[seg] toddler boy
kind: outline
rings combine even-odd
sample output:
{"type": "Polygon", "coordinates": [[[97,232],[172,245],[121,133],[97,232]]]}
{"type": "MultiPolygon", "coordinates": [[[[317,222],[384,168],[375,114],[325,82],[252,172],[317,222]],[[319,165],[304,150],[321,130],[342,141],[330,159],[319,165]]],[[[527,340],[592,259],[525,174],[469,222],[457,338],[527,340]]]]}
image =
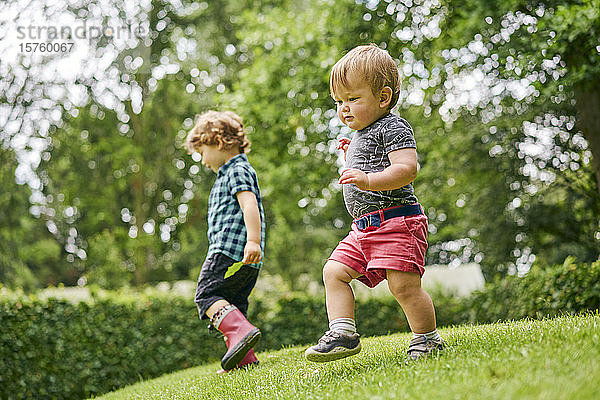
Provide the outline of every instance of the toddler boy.
{"type": "Polygon", "coordinates": [[[199,276],[195,299],[201,319],[210,319],[211,325],[223,334],[228,349],[221,362],[222,372],[259,363],[252,348],[261,337],[261,332],[247,320],[248,298],[256,282],[262,263],[265,235],[265,220],[256,172],[250,164],[245,153],[249,150],[250,143],[246,136],[241,117],[230,111],[221,112],[209,111],[198,116],[194,127],[187,136],[185,144],[189,152],[198,152],[202,158],[202,164],[215,172],[217,177],[209,196],[208,219],[208,232],[209,248],[199,276]]]}
{"type": "Polygon", "coordinates": [[[336,247],[324,267],[323,273],[329,329],[319,340],[317,344],[307,349],[305,355],[309,361],[326,362],[357,354],[361,348],[354,318],[355,299],[350,283],[354,278],[372,288],[387,278],[388,288],[404,311],[413,334],[407,353],[410,359],[416,359],[442,349],[443,342],[436,328],[435,312],[432,300],[421,287],[421,277],[424,272],[424,258],[427,245],[427,219],[414,193],[412,182],[417,176],[417,159],[416,144],[412,129],[407,121],[390,113],[399,96],[399,75],[396,65],[388,53],[374,45],[355,47],[334,65],[330,78],[331,94],[337,105],[338,118],[346,125],[355,131],[352,140],[341,139],[338,148],[345,152],[346,166],[339,179],[347,209],[354,219],[350,233],[336,247]]]}

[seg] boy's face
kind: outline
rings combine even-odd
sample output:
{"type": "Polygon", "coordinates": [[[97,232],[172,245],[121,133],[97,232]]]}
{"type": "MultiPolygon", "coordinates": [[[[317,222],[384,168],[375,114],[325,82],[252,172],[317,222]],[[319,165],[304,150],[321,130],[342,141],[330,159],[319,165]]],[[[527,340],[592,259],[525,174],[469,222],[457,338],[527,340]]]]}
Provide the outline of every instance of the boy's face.
{"type": "Polygon", "coordinates": [[[216,174],[220,167],[226,163],[231,157],[228,152],[223,151],[216,145],[210,145],[202,144],[197,150],[201,157],[201,163],[206,167],[212,169],[216,174]]]}
{"type": "Polygon", "coordinates": [[[388,88],[391,94],[391,89],[386,87],[382,92],[379,96],[374,95],[370,86],[364,79],[355,77],[351,73],[348,77],[349,86],[338,85],[333,92],[332,96],[337,105],[337,113],[340,120],[346,125],[354,130],[360,130],[365,128],[374,122],[382,116],[388,113],[388,107],[390,99],[384,93],[388,88]]]}

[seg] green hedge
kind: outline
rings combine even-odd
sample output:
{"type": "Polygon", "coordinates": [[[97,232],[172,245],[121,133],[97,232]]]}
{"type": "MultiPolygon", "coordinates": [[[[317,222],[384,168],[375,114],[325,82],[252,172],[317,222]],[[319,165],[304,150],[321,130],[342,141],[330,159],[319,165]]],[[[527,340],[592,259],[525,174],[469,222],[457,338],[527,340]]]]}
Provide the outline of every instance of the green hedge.
{"type": "MultiPolygon", "coordinates": [[[[222,339],[209,335],[206,321],[199,321],[193,299],[169,294],[124,294],[112,293],[96,296],[93,300],[75,303],[57,299],[41,300],[34,297],[4,293],[0,298],[0,399],[76,399],[100,394],[131,383],[180,369],[219,359],[225,348],[222,339]]],[[[485,289],[465,299],[433,293],[439,326],[544,316],[598,309],[600,305],[600,261],[589,265],[577,265],[569,258],[564,264],[544,269],[534,268],[525,278],[509,277],[486,284],[485,289]]],[[[263,338],[256,350],[277,349],[283,346],[314,343],[327,328],[323,295],[313,296],[303,293],[288,293],[275,296],[253,295],[248,318],[263,330],[263,338]]],[[[357,302],[356,319],[362,336],[381,335],[391,332],[408,331],[406,320],[395,300],[389,296],[384,298],[369,298],[357,302]]]]}
{"type": "MultiPolygon", "coordinates": [[[[0,399],[68,399],[83,398],[107,392],[127,384],[184,368],[219,359],[225,349],[222,339],[208,333],[206,321],[199,321],[193,299],[169,295],[137,295],[106,294],[92,301],[74,303],[53,298],[46,300],[25,296],[3,296],[0,300],[0,399]]],[[[258,351],[314,342],[328,329],[323,299],[302,293],[286,294],[278,299],[256,299],[251,306],[249,317],[263,332],[263,339],[257,347],[258,351]]],[[[363,335],[377,335],[407,329],[406,322],[394,298],[377,300],[373,299],[358,304],[357,315],[364,324],[363,335]]]]}
{"type": "Polygon", "coordinates": [[[590,264],[576,264],[573,258],[567,258],[563,264],[545,268],[535,264],[525,277],[509,276],[486,284],[484,290],[473,293],[460,308],[458,318],[462,322],[475,322],[482,323],[525,318],[538,318],[568,313],[576,313],[586,310],[596,310],[600,308],[600,260],[590,264]]]}
{"type": "Polygon", "coordinates": [[[65,300],[50,299],[46,301],[24,298],[3,299],[0,303],[0,398],[17,399],[75,399],[109,391],[135,381],[216,359],[206,342],[213,340],[199,322],[192,301],[183,298],[145,297],[138,299],[113,296],[90,303],[84,302],[73,304],[65,300]]]}

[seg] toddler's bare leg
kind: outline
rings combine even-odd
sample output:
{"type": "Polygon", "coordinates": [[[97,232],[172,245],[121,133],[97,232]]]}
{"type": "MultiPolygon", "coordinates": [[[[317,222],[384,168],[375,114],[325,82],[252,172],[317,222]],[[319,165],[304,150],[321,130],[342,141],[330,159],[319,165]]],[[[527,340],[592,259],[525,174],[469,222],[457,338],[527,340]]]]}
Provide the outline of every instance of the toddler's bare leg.
{"type": "Polygon", "coordinates": [[[329,260],[325,265],[323,271],[323,278],[326,294],[326,305],[329,322],[339,318],[350,318],[354,319],[354,312],[355,300],[353,291],[349,283],[354,279],[360,276],[358,272],[351,268],[337,261],[329,260]]]}
{"type": "Polygon", "coordinates": [[[228,301],[221,299],[223,300],[218,300],[213,303],[205,312],[206,316],[210,319],[212,319],[213,315],[221,308],[230,304],[228,301]]]}
{"type": "Polygon", "coordinates": [[[413,333],[426,333],[434,331],[436,327],[435,311],[433,303],[427,292],[421,288],[421,279],[419,275],[420,274],[393,270],[387,270],[387,275],[388,287],[402,308],[408,320],[409,325],[413,333]]]}
{"type": "Polygon", "coordinates": [[[319,362],[327,362],[336,360],[359,353],[361,349],[359,335],[356,331],[354,316],[354,294],[349,282],[361,275],[349,267],[336,261],[329,260],[323,268],[323,277],[326,293],[326,304],[329,321],[329,329],[319,340],[317,344],[308,348],[305,352],[305,356],[308,361],[319,362]]]}

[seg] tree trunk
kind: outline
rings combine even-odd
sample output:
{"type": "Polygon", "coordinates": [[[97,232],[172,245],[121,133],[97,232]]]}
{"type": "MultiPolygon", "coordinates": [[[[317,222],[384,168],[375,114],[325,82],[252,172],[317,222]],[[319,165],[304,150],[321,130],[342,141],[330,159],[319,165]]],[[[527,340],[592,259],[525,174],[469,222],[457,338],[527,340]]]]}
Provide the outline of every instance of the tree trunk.
{"type": "Polygon", "coordinates": [[[588,143],[592,156],[592,164],[596,179],[598,193],[600,193],[600,82],[600,77],[593,83],[589,84],[585,87],[580,87],[576,95],[578,119],[578,124],[584,135],[588,143]]]}

